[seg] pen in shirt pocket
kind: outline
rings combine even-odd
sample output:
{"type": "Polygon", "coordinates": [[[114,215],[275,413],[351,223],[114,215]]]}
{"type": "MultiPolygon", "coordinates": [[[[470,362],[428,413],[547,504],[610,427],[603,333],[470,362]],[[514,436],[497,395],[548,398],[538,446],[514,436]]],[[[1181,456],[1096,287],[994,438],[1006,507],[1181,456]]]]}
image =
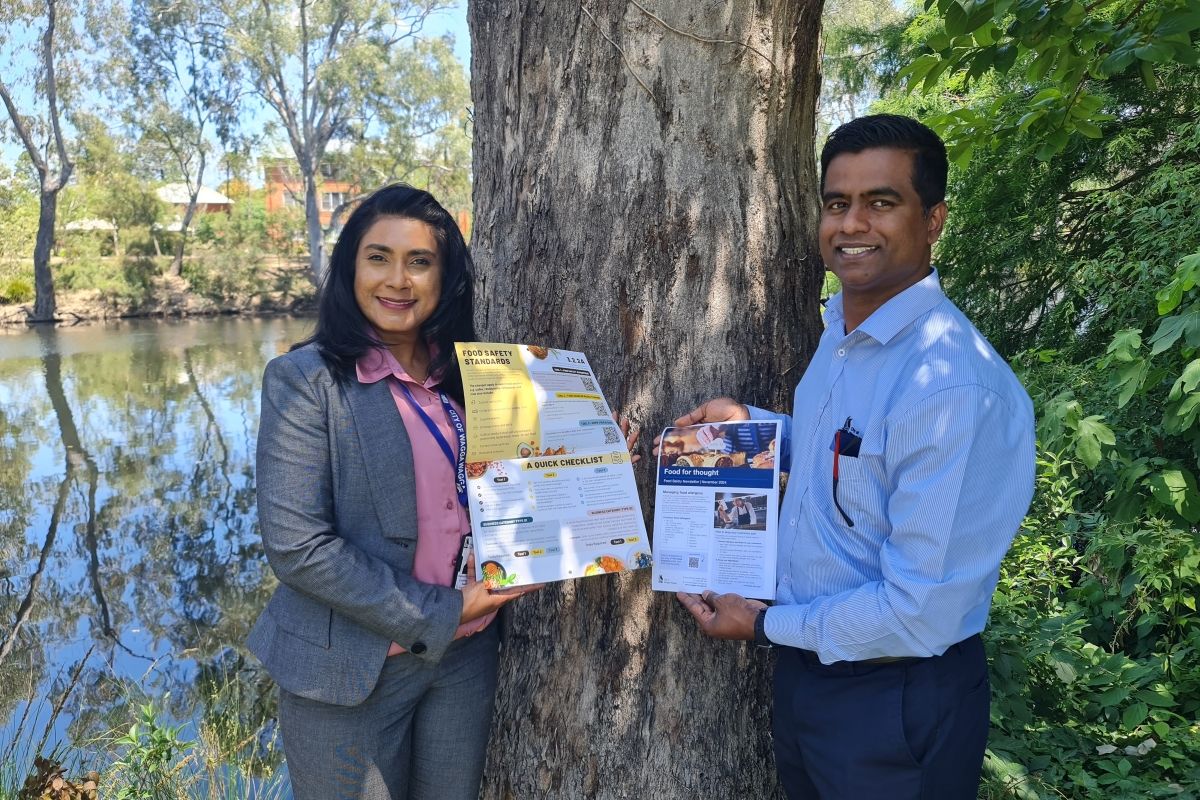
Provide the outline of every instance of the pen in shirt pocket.
{"type": "Polygon", "coordinates": [[[833,452],[832,467],[832,493],[834,505],[848,526],[854,528],[854,523],[839,501],[838,493],[839,477],[839,461],[841,457],[858,458],[862,441],[861,436],[854,432],[851,417],[847,417],[843,426],[835,431],[831,448],[833,452]]]}

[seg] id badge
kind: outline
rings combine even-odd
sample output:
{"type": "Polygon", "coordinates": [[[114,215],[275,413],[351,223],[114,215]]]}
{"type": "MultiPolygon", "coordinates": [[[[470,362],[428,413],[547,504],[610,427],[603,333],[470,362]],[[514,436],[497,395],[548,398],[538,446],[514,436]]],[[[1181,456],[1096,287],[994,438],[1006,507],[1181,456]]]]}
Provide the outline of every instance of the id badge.
{"type": "Polygon", "coordinates": [[[472,534],[466,533],[463,537],[460,552],[456,564],[454,588],[460,590],[464,588],[468,581],[468,562],[472,549],[472,534]]]}

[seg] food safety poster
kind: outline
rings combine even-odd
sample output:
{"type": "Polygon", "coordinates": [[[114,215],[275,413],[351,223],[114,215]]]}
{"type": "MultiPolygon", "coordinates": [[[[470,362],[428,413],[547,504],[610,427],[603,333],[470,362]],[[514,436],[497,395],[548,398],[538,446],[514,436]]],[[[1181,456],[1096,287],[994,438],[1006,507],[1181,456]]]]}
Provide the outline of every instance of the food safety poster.
{"type": "Polygon", "coordinates": [[[463,379],[467,420],[467,481],[477,577],[492,589],[562,580],[650,566],[650,550],[631,463],[623,438],[586,357],[581,353],[537,346],[487,343],[455,343],[463,379]]]}
{"type": "Polygon", "coordinates": [[[652,587],[656,590],[698,592],[709,589],[719,593],[735,592],[746,597],[768,600],[775,597],[780,470],[776,455],[781,423],[749,421],[670,428],[663,431],[657,468],[652,587]]]}

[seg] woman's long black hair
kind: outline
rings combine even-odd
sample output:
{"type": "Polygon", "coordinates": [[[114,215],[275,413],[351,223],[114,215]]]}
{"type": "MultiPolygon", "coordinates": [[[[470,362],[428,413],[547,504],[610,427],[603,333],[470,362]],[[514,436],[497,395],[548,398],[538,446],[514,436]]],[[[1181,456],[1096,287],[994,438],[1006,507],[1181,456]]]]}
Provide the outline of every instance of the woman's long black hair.
{"type": "Polygon", "coordinates": [[[441,264],[441,293],[435,311],[422,326],[421,332],[436,354],[430,366],[430,374],[441,372],[441,387],[457,400],[463,401],[462,381],[454,348],[455,341],[474,341],[476,337],[473,322],[473,265],[468,248],[455,221],[430,193],[398,182],[381,188],[362,201],[350,215],[333,249],[326,274],[321,285],[316,329],[311,337],[295,345],[292,350],[314,342],[339,381],[353,379],[358,358],[373,347],[383,346],[373,335],[368,322],[358,305],[354,289],[357,250],[366,231],[381,217],[399,217],[424,222],[431,227],[438,245],[441,264]]]}

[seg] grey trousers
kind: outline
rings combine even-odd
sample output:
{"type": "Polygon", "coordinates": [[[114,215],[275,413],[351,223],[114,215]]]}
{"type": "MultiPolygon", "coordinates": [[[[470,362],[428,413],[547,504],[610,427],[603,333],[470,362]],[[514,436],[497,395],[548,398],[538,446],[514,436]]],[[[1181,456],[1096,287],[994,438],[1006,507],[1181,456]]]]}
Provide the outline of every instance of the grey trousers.
{"type": "Polygon", "coordinates": [[[438,666],[429,666],[407,653],[388,658],[373,693],[359,706],[343,707],[314,701],[280,690],[279,723],[295,800],[476,800],[479,794],[496,687],[499,625],[493,624],[483,632],[453,642],[438,666]]]}

